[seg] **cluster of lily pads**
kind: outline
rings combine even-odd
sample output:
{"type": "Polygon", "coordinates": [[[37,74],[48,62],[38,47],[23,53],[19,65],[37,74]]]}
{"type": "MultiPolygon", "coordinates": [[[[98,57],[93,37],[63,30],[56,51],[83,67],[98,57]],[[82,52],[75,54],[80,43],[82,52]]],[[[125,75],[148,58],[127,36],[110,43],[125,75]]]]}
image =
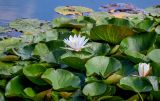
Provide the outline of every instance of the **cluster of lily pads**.
{"type": "Polygon", "coordinates": [[[64,16],[54,19],[50,22],[34,19],[17,19],[9,23],[8,26],[0,27],[1,38],[0,43],[0,101],[125,101],[151,101],[160,100],[160,57],[160,10],[160,6],[157,6],[146,9],[146,13],[131,14],[119,17],[115,16],[107,12],[96,12],[88,8],[77,6],[56,7],[55,11],[61,14],[68,15],[69,14],[75,15],[70,17],[64,16]],[[6,37],[3,35],[15,32],[21,33],[14,37],[6,37]],[[83,13],[87,13],[85,17],[83,13]]]}

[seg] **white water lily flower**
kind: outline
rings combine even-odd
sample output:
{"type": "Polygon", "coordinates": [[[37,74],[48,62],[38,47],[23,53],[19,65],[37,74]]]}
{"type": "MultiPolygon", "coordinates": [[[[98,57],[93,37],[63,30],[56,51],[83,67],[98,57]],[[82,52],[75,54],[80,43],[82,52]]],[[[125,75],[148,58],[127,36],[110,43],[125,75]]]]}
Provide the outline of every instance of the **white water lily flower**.
{"type": "Polygon", "coordinates": [[[65,43],[66,44],[70,47],[65,49],[67,49],[77,51],[81,51],[81,49],[86,47],[87,46],[83,46],[88,42],[86,41],[90,40],[85,38],[87,37],[83,36],[81,37],[80,35],[76,36],[78,35],[71,36],[70,34],[69,39],[65,39],[63,40],[65,43]]]}
{"type": "Polygon", "coordinates": [[[138,72],[139,72],[139,76],[144,77],[148,76],[149,72],[150,74],[151,67],[150,69],[150,64],[144,63],[139,63],[138,72]]]}

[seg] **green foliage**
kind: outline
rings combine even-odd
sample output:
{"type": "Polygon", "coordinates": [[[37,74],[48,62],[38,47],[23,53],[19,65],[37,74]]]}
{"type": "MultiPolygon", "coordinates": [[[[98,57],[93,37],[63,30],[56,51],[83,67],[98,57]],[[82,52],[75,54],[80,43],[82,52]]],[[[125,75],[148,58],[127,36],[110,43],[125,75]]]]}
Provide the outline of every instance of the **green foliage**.
{"type": "MultiPolygon", "coordinates": [[[[22,33],[21,37],[15,38],[13,37],[0,39],[0,101],[8,101],[12,100],[21,101],[125,101],[136,101],[140,100],[149,101],[159,100],[160,88],[159,89],[160,81],[160,34],[159,6],[152,7],[147,10],[148,14],[131,14],[125,18],[118,18],[113,14],[106,12],[93,12],[93,10],[89,8],[78,6],[63,6],[55,9],[59,14],[66,15],[74,15],[74,17],[61,17],[54,19],[50,22],[34,19],[17,19],[10,22],[7,27],[0,27],[0,33],[4,34],[13,31],[22,33]],[[64,39],[72,39],[70,35],[74,36],[75,35],[84,36],[88,41],[84,47],[78,51],[68,49],[70,45],[65,44],[64,39]],[[139,71],[139,63],[146,63],[150,64],[150,69],[145,76],[141,76],[139,72],[145,72],[143,71],[139,71]],[[84,13],[87,16],[83,16],[84,13]]],[[[78,45],[82,45],[82,40],[84,37],[79,41],[78,45]]],[[[75,42],[72,43],[74,47],[75,42]]]]}

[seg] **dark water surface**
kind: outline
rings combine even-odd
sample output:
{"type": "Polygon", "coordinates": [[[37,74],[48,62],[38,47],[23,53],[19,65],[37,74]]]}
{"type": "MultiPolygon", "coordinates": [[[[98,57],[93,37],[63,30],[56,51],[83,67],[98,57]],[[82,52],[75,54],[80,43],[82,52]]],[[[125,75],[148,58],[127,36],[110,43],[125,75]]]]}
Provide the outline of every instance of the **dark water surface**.
{"type": "Polygon", "coordinates": [[[78,5],[87,7],[91,8],[95,10],[98,10],[100,5],[112,3],[131,3],[136,6],[140,8],[146,8],[151,6],[160,4],[160,0],[0,0],[0,22],[1,24],[17,18],[36,18],[46,20],[51,20],[54,18],[58,16],[59,15],[55,13],[53,9],[58,6],[73,5],[78,5]]]}

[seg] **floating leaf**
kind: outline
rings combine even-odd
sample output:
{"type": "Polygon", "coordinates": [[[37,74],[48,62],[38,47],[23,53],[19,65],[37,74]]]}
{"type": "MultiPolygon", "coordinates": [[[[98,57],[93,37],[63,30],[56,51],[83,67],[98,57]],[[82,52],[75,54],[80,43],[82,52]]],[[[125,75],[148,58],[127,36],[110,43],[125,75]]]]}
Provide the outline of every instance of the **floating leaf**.
{"type": "Polygon", "coordinates": [[[103,43],[93,42],[88,43],[86,44],[90,47],[86,47],[85,50],[86,51],[92,54],[97,55],[105,55],[109,53],[110,52],[110,48],[109,44],[103,43]]]}
{"type": "Polygon", "coordinates": [[[157,34],[160,34],[160,25],[158,26],[157,26],[155,30],[157,34]]]}
{"type": "Polygon", "coordinates": [[[47,25],[46,26],[47,23],[43,21],[36,19],[17,19],[9,23],[9,26],[12,28],[18,30],[16,31],[21,31],[25,34],[32,34],[30,35],[34,34],[38,34],[39,33],[44,32],[49,29],[51,28],[47,25]]]}
{"type": "Polygon", "coordinates": [[[100,97],[97,101],[124,101],[121,97],[117,96],[104,96],[100,97]]]}
{"type": "Polygon", "coordinates": [[[156,49],[152,50],[150,53],[149,52],[147,56],[153,61],[157,63],[160,63],[160,55],[159,57],[160,53],[160,49],[156,49]]]}
{"type": "Polygon", "coordinates": [[[41,61],[44,61],[50,63],[56,63],[56,61],[53,54],[51,53],[53,52],[50,52],[47,46],[45,45],[47,44],[42,43],[38,43],[35,47],[35,48],[32,53],[32,55],[35,55],[40,56],[41,61]]]}
{"type": "Polygon", "coordinates": [[[131,36],[135,34],[132,30],[132,29],[129,28],[125,26],[120,26],[112,25],[108,24],[110,25],[103,25],[97,26],[92,28],[90,37],[92,38],[90,39],[97,40],[102,40],[115,44],[122,42],[120,41],[122,40],[128,36],[131,36]]]}
{"type": "Polygon", "coordinates": [[[99,75],[100,75],[105,78],[107,77],[121,68],[122,66],[119,60],[116,59],[111,57],[99,56],[95,56],[97,57],[94,57],[88,60],[86,64],[85,65],[87,73],[88,77],[89,76],[95,73],[99,75]]]}
{"type": "Polygon", "coordinates": [[[18,65],[16,66],[15,64],[11,63],[0,62],[0,75],[9,76],[14,74],[21,70],[23,67],[23,66],[18,65]]]}
{"type": "Polygon", "coordinates": [[[18,47],[21,43],[22,45],[21,40],[22,39],[16,38],[8,38],[10,39],[5,39],[0,41],[0,51],[9,49],[18,47]]]}
{"type": "Polygon", "coordinates": [[[76,19],[71,19],[63,17],[59,17],[61,18],[57,18],[52,21],[52,26],[55,27],[68,28],[74,28],[79,29],[85,26],[85,24],[83,23],[78,22],[76,19]]]}
{"type": "Polygon", "coordinates": [[[84,86],[83,91],[83,93],[87,96],[96,96],[104,94],[107,89],[107,85],[102,83],[94,82],[92,83],[90,83],[84,86]]]}
{"type": "Polygon", "coordinates": [[[129,50],[130,51],[143,51],[148,49],[152,46],[155,41],[156,37],[156,33],[146,33],[148,32],[144,33],[128,37],[122,40],[122,42],[120,44],[120,49],[123,51],[129,50]]]}
{"type": "Polygon", "coordinates": [[[126,19],[114,18],[110,19],[107,21],[110,25],[111,24],[119,26],[124,26],[133,27],[133,23],[130,21],[126,19]]]}
{"type": "Polygon", "coordinates": [[[80,84],[80,80],[78,76],[76,76],[72,73],[66,70],[60,69],[55,70],[51,68],[49,69],[47,69],[42,76],[42,78],[50,82],[53,87],[53,89],[58,90],[66,90],[64,91],[69,90],[73,90],[77,88],[79,88],[80,84]]]}
{"type": "Polygon", "coordinates": [[[127,56],[127,58],[133,62],[139,64],[137,63],[144,62],[149,62],[150,59],[146,56],[145,55],[140,53],[141,52],[127,50],[124,52],[127,56]]]}
{"type": "Polygon", "coordinates": [[[35,96],[36,94],[34,90],[32,88],[28,87],[29,88],[25,88],[24,91],[27,96],[31,97],[31,98],[35,96]]]}
{"type": "Polygon", "coordinates": [[[91,58],[92,55],[86,52],[68,52],[64,54],[61,56],[61,58],[62,62],[67,65],[71,66],[71,67],[76,69],[83,70],[85,69],[85,66],[84,66],[86,62],[89,58],[91,58]]]}
{"type": "Polygon", "coordinates": [[[93,11],[92,9],[80,6],[61,6],[56,8],[55,7],[55,11],[60,14],[65,15],[82,15],[84,13],[94,12],[93,11]]]}
{"type": "Polygon", "coordinates": [[[144,20],[138,23],[135,27],[138,28],[145,30],[150,32],[154,30],[156,25],[158,24],[153,20],[148,19],[144,19],[144,20]]]}
{"type": "Polygon", "coordinates": [[[5,98],[2,92],[0,92],[0,101],[5,101],[5,98]]]}
{"type": "Polygon", "coordinates": [[[158,78],[155,76],[148,76],[147,78],[150,82],[152,86],[154,91],[158,91],[159,89],[158,78]]]}
{"type": "Polygon", "coordinates": [[[135,91],[136,92],[148,92],[152,90],[152,87],[150,83],[146,80],[142,78],[138,77],[125,77],[120,80],[120,85],[122,89],[135,91]]]}
{"type": "Polygon", "coordinates": [[[38,85],[46,85],[47,84],[42,78],[41,80],[41,76],[45,71],[46,69],[47,68],[42,65],[38,64],[33,64],[31,65],[27,65],[27,66],[23,68],[23,72],[24,74],[29,80],[38,85]]]}
{"type": "Polygon", "coordinates": [[[15,97],[13,96],[22,97],[24,96],[23,88],[24,90],[24,85],[23,78],[18,76],[17,76],[13,78],[8,82],[8,84],[6,86],[5,96],[10,97],[15,97]]]}
{"type": "Polygon", "coordinates": [[[152,16],[159,17],[160,15],[160,7],[158,6],[155,6],[147,8],[144,10],[152,16]]]}

